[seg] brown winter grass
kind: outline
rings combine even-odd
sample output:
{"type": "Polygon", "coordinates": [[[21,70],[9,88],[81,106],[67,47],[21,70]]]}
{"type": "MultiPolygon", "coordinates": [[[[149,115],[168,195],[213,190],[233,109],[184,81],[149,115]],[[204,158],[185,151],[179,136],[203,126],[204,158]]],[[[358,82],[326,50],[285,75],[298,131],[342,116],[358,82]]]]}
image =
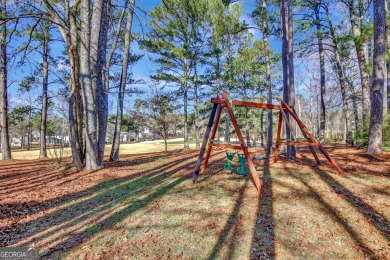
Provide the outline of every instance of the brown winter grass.
{"type": "Polygon", "coordinates": [[[312,161],[310,153],[303,150],[299,152],[298,160],[294,162],[283,160],[269,166],[260,164],[256,167],[264,182],[263,195],[259,198],[250,178],[231,174],[222,170],[224,162],[224,150],[214,151],[207,173],[200,176],[198,183],[194,188],[188,175],[192,173],[197,157],[197,150],[179,150],[162,153],[123,156],[120,162],[106,163],[106,168],[95,172],[75,173],[73,169],[63,173],[58,172],[45,160],[16,161],[0,162],[0,246],[35,246],[39,248],[43,258],[88,259],[163,259],[173,258],[183,259],[325,259],[390,259],[390,217],[390,154],[374,157],[366,156],[363,151],[357,149],[333,148],[328,150],[335,158],[345,173],[339,177],[325,161],[321,166],[311,167],[312,161]]]}
{"type": "MultiPolygon", "coordinates": [[[[143,143],[122,143],[120,146],[120,154],[136,154],[143,153],[160,152],[164,151],[165,147],[163,142],[143,143]]],[[[29,160],[33,160],[39,158],[39,149],[29,150],[22,150],[16,149],[18,150],[12,150],[12,159],[29,160]]],[[[168,149],[169,151],[183,148],[183,142],[168,142],[168,149]]],[[[71,156],[71,151],[69,147],[64,148],[64,156],[71,156]]],[[[111,145],[105,145],[105,155],[109,155],[111,151],[111,145]]],[[[51,154],[50,153],[54,154],[53,148],[48,148],[47,151],[48,157],[51,158],[51,154]]],[[[194,142],[190,142],[190,148],[195,148],[194,142]]],[[[60,148],[56,148],[57,150],[60,148]]],[[[1,157],[1,151],[0,154],[1,157]]]]}

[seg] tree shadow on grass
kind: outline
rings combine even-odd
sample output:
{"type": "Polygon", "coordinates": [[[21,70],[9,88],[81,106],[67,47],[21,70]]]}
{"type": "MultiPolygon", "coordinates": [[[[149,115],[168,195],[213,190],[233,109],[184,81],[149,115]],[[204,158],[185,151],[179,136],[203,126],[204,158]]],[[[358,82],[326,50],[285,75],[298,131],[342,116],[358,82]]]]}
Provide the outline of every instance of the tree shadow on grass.
{"type": "Polygon", "coordinates": [[[192,153],[187,153],[178,160],[166,163],[162,162],[150,169],[128,176],[120,178],[107,180],[98,184],[91,188],[78,193],[65,196],[52,203],[47,203],[54,211],[25,223],[17,223],[10,232],[6,227],[0,229],[0,233],[12,236],[11,239],[0,241],[2,245],[18,244],[20,246],[26,246],[41,241],[41,245],[50,249],[43,254],[46,257],[59,254],[81,243],[101,231],[109,228],[113,226],[124,219],[129,215],[139,210],[165,194],[173,188],[189,178],[187,175],[175,175],[178,171],[194,165],[194,157],[192,153]],[[66,203],[70,205],[61,206],[66,203]]]}
{"type": "MultiPolygon", "coordinates": [[[[264,161],[262,193],[258,201],[258,208],[256,222],[254,230],[253,240],[250,248],[251,252],[251,259],[274,259],[275,255],[274,219],[273,216],[272,187],[272,180],[270,174],[269,165],[269,161],[264,161]]],[[[221,233],[218,240],[213,249],[213,250],[208,259],[215,259],[228,238],[229,234],[231,234],[229,240],[230,244],[227,259],[231,259],[234,257],[234,253],[237,248],[233,244],[238,237],[235,233],[236,224],[240,208],[243,202],[245,189],[249,183],[253,182],[251,176],[247,176],[245,183],[240,189],[238,198],[236,200],[235,205],[225,227],[221,233]]],[[[251,188],[255,188],[254,184],[249,186],[251,188]]]]}
{"type": "MultiPolygon", "coordinates": [[[[284,166],[284,170],[291,176],[301,182],[309,191],[309,196],[315,198],[317,202],[321,205],[322,209],[326,212],[326,214],[342,226],[343,228],[355,242],[359,248],[363,250],[367,258],[372,259],[370,258],[376,259],[375,254],[359,237],[359,236],[351,227],[335,210],[334,206],[333,206],[323,199],[323,195],[319,192],[310,184],[299,173],[295,173],[291,170],[284,166]]],[[[314,169],[317,173],[318,169],[314,169]]]]}
{"type": "Polygon", "coordinates": [[[360,198],[354,194],[336,180],[328,173],[319,169],[315,169],[316,174],[325,182],[331,187],[334,192],[338,194],[352,205],[362,213],[367,220],[375,226],[378,231],[390,241],[390,224],[388,220],[373,208],[367,204],[360,198]]]}
{"type": "Polygon", "coordinates": [[[49,159],[31,160],[16,160],[12,159],[10,160],[0,161],[0,180],[5,180],[8,178],[17,177],[15,176],[25,175],[25,169],[31,169],[33,166],[44,167],[46,168],[50,161],[49,159]]]}
{"type": "Polygon", "coordinates": [[[229,240],[230,244],[229,246],[229,250],[227,259],[232,259],[234,252],[235,248],[234,244],[237,238],[236,230],[237,226],[236,225],[239,220],[239,214],[240,208],[243,202],[244,197],[244,193],[248,183],[248,178],[246,178],[245,183],[240,187],[239,194],[232,211],[222,232],[220,234],[219,238],[212,251],[208,259],[215,259],[222,248],[230,233],[232,237],[229,240]]]}
{"type": "MultiPolygon", "coordinates": [[[[204,157],[202,161],[201,171],[198,177],[197,182],[197,183],[201,183],[208,180],[211,177],[216,174],[220,174],[223,169],[224,163],[227,160],[218,157],[225,153],[225,152],[226,151],[222,150],[213,149],[211,154],[209,160],[206,171],[203,171],[203,169],[204,157]]],[[[228,171],[224,171],[225,174],[228,171]]]]}
{"type": "MultiPolygon", "coordinates": [[[[332,191],[338,194],[352,205],[361,212],[368,221],[374,225],[377,230],[381,233],[390,241],[390,222],[383,216],[372,207],[365,203],[362,199],[355,195],[345,187],[341,184],[330,174],[316,167],[317,168],[313,168],[314,172],[330,187],[331,187],[332,191]]],[[[305,155],[301,156],[306,159],[305,155]]]]}
{"type": "MultiPolygon", "coordinates": [[[[7,167],[2,169],[5,174],[0,171],[0,179],[3,183],[0,187],[0,200],[5,199],[7,195],[18,196],[17,193],[27,193],[31,191],[37,190],[41,187],[50,186],[62,186],[89,175],[99,174],[99,171],[94,171],[70,172],[62,174],[54,170],[47,171],[47,168],[53,169],[46,164],[51,161],[46,159],[38,161],[25,161],[21,162],[23,173],[18,173],[11,172],[16,168],[7,168],[9,163],[2,163],[7,167]],[[35,170],[25,172],[24,169],[31,169],[35,167],[35,170]]],[[[33,214],[39,211],[44,211],[53,208],[70,201],[81,197],[85,197],[98,191],[100,187],[96,186],[89,189],[76,192],[67,195],[41,201],[31,201],[16,203],[0,203],[0,219],[11,218],[15,220],[24,216],[33,214]]],[[[135,178],[147,173],[146,170],[150,170],[162,163],[162,159],[166,160],[181,155],[181,151],[171,151],[167,153],[151,153],[139,155],[122,156],[123,161],[107,162],[105,169],[116,168],[116,172],[123,171],[127,171],[129,166],[140,167],[141,171],[128,177],[129,178],[135,178]],[[142,164],[156,163],[150,167],[142,167],[142,164]]],[[[114,173],[108,177],[113,180],[117,179],[114,173]]]]}
{"type": "Polygon", "coordinates": [[[56,170],[49,160],[44,160],[36,162],[35,161],[25,162],[17,162],[18,164],[20,163],[20,167],[10,167],[10,165],[6,164],[0,166],[0,178],[1,182],[0,187],[0,196],[6,194],[10,194],[14,192],[19,190],[24,192],[30,188],[34,188],[38,185],[47,183],[55,180],[64,176],[60,172],[56,170]]]}
{"type": "MultiPolygon", "coordinates": [[[[114,227],[115,225],[123,220],[133,213],[143,208],[155,200],[167,193],[173,188],[182,182],[189,179],[185,176],[172,181],[174,182],[169,183],[158,189],[144,198],[132,202],[127,206],[116,212],[112,214],[108,217],[100,216],[96,224],[92,225],[87,228],[82,232],[74,233],[64,241],[62,241],[59,243],[51,250],[41,256],[48,256],[52,255],[58,251],[63,251],[82,243],[101,231],[114,227]]],[[[65,226],[65,228],[72,225],[76,225],[80,220],[78,219],[65,226]]],[[[50,241],[52,243],[56,241],[50,241]]]]}
{"type": "Polygon", "coordinates": [[[262,193],[259,199],[258,204],[258,208],[256,222],[251,249],[251,259],[275,259],[275,237],[273,209],[272,186],[272,180],[270,171],[269,166],[269,161],[265,159],[263,168],[263,178],[262,193]]]}
{"type": "MultiPolygon", "coordinates": [[[[0,198],[5,195],[11,194],[13,195],[19,192],[25,193],[36,189],[40,186],[52,185],[53,186],[60,186],[73,181],[79,178],[94,174],[100,171],[89,171],[85,170],[80,172],[75,172],[72,170],[63,174],[56,170],[48,164],[51,160],[45,160],[46,164],[41,161],[37,163],[35,161],[23,162],[24,168],[34,170],[24,171],[21,173],[14,173],[2,175],[0,170],[0,180],[2,180],[2,184],[0,184],[0,198]]],[[[124,156],[125,160],[126,161],[106,162],[106,169],[113,168],[118,168],[132,166],[139,166],[146,163],[151,163],[157,161],[162,158],[167,159],[177,156],[177,152],[170,152],[165,154],[160,153],[152,154],[148,154],[137,156],[124,156]]],[[[43,203],[43,204],[56,206],[59,203],[43,203]]],[[[52,201],[62,201],[62,198],[56,198],[52,201]]],[[[14,171],[11,169],[2,169],[5,171],[14,171]]],[[[48,208],[42,208],[43,210],[48,208]]]]}
{"type": "MultiPolygon", "coordinates": [[[[344,148],[338,148],[329,146],[325,146],[325,148],[341,169],[342,169],[343,173],[354,173],[359,170],[359,174],[369,176],[382,176],[386,178],[390,178],[390,160],[380,159],[376,158],[371,155],[367,155],[364,150],[361,149],[348,147],[345,153],[344,148]]],[[[308,147],[299,147],[297,151],[301,153],[300,154],[304,163],[315,167],[316,169],[315,161],[308,158],[309,152],[308,147]]],[[[316,147],[314,147],[321,162],[324,166],[329,168],[331,172],[334,172],[334,169],[330,167],[329,163],[316,147]]],[[[312,158],[311,154],[309,157],[312,158]]]]}

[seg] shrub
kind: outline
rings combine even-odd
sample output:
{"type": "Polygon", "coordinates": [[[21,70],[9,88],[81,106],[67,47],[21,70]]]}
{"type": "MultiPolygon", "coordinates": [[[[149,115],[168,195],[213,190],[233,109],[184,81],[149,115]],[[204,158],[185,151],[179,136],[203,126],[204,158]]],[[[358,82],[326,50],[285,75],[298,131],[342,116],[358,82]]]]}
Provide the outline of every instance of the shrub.
{"type": "Polygon", "coordinates": [[[366,149],[368,145],[369,127],[369,119],[367,118],[364,122],[360,124],[359,131],[359,138],[357,139],[357,143],[359,147],[359,148],[363,148],[366,149]]]}

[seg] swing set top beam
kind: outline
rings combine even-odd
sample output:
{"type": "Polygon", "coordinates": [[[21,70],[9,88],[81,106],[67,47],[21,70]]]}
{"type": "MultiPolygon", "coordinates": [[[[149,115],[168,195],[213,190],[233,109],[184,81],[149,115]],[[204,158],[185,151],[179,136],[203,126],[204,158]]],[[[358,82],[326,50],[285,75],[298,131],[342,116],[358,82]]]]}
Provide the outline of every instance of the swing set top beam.
{"type": "MultiPolygon", "coordinates": [[[[276,105],[263,103],[250,102],[244,101],[234,100],[230,100],[231,104],[237,106],[241,106],[257,108],[269,109],[280,110],[280,105],[276,105]]],[[[211,101],[212,103],[219,104],[224,104],[225,100],[224,99],[216,98],[212,98],[211,101]]]]}

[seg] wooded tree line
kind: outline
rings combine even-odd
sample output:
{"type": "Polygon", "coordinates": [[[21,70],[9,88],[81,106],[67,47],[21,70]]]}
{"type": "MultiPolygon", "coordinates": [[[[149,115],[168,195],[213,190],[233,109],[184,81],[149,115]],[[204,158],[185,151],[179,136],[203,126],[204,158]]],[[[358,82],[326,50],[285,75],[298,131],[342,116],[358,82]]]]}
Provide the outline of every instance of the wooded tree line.
{"type": "MultiPolygon", "coordinates": [[[[123,106],[127,94],[141,91],[128,87],[132,82],[129,66],[143,57],[131,50],[131,42],[136,40],[141,48],[150,54],[157,68],[151,79],[169,87],[169,92],[156,92],[148,106],[152,111],[149,115],[162,137],[168,137],[167,131],[170,121],[171,108],[168,103],[175,99],[182,109],[184,148],[188,148],[191,122],[196,146],[200,145],[201,132],[210,96],[218,96],[223,90],[240,99],[272,103],[279,98],[296,107],[298,113],[323,143],[327,137],[326,133],[335,119],[341,121],[342,136],[347,145],[355,143],[367,146],[367,153],[381,153],[388,120],[384,122],[383,107],[390,113],[390,52],[386,45],[390,43],[388,1],[382,0],[311,0],[299,1],[283,0],[277,1],[257,0],[249,15],[240,1],[216,0],[163,0],[148,13],[148,24],[141,35],[132,33],[133,15],[144,12],[142,3],[134,0],[65,0],[53,1],[49,0],[25,2],[1,0],[0,118],[2,159],[11,159],[9,127],[15,119],[8,106],[9,67],[17,68],[34,64],[28,58],[40,56],[41,61],[35,64],[35,76],[19,84],[21,91],[28,91],[32,85],[40,86],[39,99],[40,135],[47,136],[48,112],[51,101],[61,99],[67,102],[66,117],[68,121],[73,162],[77,169],[97,169],[103,167],[104,149],[106,141],[109,105],[108,95],[116,96],[115,125],[110,160],[119,160],[120,134],[124,117],[123,106]],[[61,59],[51,56],[52,50],[61,44],[66,47],[61,59]],[[50,92],[49,80],[55,77],[57,83],[64,87],[50,92]],[[385,81],[387,90],[387,103],[384,97],[385,81]],[[57,66],[60,61],[64,62],[64,66],[57,66]]],[[[267,154],[272,144],[273,111],[254,112],[247,109],[242,111],[244,132],[249,143],[258,137],[251,133],[253,126],[260,127],[258,134],[267,138],[267,154]]],[[[223,136],[227,142],[231,135],[229,117],[224,115],[225,128],[218,131],[218,136],[223,136]]],[[[45,138],[40,138],[40,157],[47,157],[45,138]]],[[[295,157],[294,147],[288,147],[287,151],[291,159],[295,157]]],[[[291,137],[290,129],[285,126],[286,139],[291,137]]]]}
{"type": "MultiPolygon", "coordinates": [[[[57,30],[66,49],[67,71],[62,79],[65,83],[66,89],[64,94],[68,101],[68,114],[70,139],[73,162],[77,169],[97,169],[103,167],[103,161],[108,114],[108,94],[110,90],[110,69],[114,61],[114,55],[121,37],[123,51],[122,68],[122,74],[119,81],[118,100],[118,117],[117,124],[121,124],[121,113],[123,113],[123,103],[124,87],[127,83],[127,68],[133,57],[130,56],[131,27],[135,4],[134,0],[125,1],[119,8],[108,0],[91,1],[87,0],[73,1],[33,1],[29,2],[9,1],[3,0],[1,9],[2,17],[2,71],[1,75],[2,81],[0,88],[3,97],[1,101],[2,138],[2,156],[4,160],[12,157],[9,143],[7,93],[7,63],[10,58],[7,54],[7,47],[12,41],[15,33],[23,33],[18,31],[27,27],[28,33],[25,37],[29,41],[18,52],[24,52],[22,59],[32,51],[32,41],[40,41],[39,52],[42,56],[41,73],[42,82],[41,127],[41,158],[46,156],[45,142],[46,130],[48,98],[47,94],[48,84],[48,61],[50,48],[60,43],[51,41],[50,30],[57,30]],[[127,25],[122,26],[125,20],[127,25]],[[116,30],[113,25],[117,25],[116,30]]],[[[114,160],[119,148],[115,137],[111,155],[114,160]]]]}

